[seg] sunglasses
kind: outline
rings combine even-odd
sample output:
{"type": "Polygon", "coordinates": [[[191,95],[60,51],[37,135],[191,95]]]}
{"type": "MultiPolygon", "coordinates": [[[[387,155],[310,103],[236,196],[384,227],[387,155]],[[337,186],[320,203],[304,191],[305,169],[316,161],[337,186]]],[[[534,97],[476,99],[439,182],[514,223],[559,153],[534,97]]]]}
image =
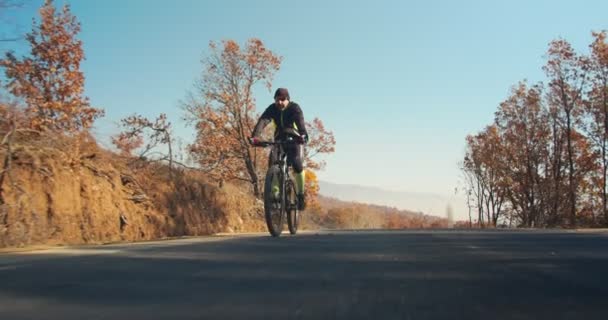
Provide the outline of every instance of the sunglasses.
{"type": "Polygon", "coordinates": [[[285,97],[276,97],[278,98],[274,98],[279,101],[284,101],[288,99],[285,97]]]}

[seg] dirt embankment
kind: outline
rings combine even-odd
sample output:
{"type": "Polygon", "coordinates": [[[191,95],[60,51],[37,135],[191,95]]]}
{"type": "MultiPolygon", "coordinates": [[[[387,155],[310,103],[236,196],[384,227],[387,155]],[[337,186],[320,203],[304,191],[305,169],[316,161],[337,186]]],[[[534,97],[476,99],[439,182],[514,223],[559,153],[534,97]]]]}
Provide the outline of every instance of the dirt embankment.
{"type": "MultiPolygon", "coordinates": [[[[201,235],[221,232],[264,231],[263,205],[242,188],[230,184],[220,188],[206,180],[203,174],[193,171],[174,170],[170,172],[167,166],[120,157],[115,154],[99,148],[91,138],[81,143],[78,158],[71,157],[75,145],[67,139],[44,137],[34,133],[19,133],[13,139],[10,158],[10,168],[0,186],[0,247],[14,247],[43,244],[73,244],[147,240],[176,236],[201,235]]],[[[4,162],[8,151],[0,148],[0,158],[4,162]]]]}

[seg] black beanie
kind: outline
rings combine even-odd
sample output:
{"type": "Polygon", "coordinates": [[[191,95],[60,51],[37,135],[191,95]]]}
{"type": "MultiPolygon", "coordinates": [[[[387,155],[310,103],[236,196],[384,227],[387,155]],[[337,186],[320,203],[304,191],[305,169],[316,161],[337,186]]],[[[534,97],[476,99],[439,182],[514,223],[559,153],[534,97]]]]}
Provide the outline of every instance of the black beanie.
{"type": "Polygon", "coordinates": [[[286,100],[291,100],[290,97],[288,90],[289,89],[283,88],[278,88],[275,92],[274,98],[283,97],[288,99],[286,100]]]}

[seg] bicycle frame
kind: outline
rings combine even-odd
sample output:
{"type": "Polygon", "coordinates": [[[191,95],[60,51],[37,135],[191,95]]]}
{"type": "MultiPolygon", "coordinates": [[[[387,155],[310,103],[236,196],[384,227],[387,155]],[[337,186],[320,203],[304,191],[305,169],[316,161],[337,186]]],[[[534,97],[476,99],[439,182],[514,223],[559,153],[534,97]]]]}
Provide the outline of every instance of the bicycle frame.
{"type": "Polygon", "coordinates": [[[290,173],[289,168],[293,166],[290,162],[285,149],[285,145],[297,144],[296,139],[289,139],[271,142],[267,141],[259,141],[254,146],[265,147],[272,146],[271,156],[272,162],[269,162],[268,172],[274,171],[273,183],[269,180],[271,176],[267,173],[264,190],[265,190],[264,200],[266,221],[270,232],[275,237],[280,235],[282,231],[282,221],[287,213],[289,230],[291,234],[296,234],[299,217],[297,209],[297,199],[293,198],[295,190],[295,185],[290,173]],[[274,183],[274,179],[278,179],[280,198],[280,205],[278,213],[278,221],[275,221],[276,214],[271,211],[276,209],[274,202],[270,202],[268,194],[270,190],[268,186],[274,183]]]}
{"type": "Polygon", "coordinates": [[[262,141],[258,143],[259,146],[264,147],[272,146],[272,148],[277,150],[277,157],[272,165],[277,165],[281,168],[281,172],[284,176],[282,178],[286,177],[290,177],[289,172],[289,168],[292,167],[292,164],[288,163],[285,150],[284,149],[284,145],[296,144],[300,144],[292,138],[288,138],[287,140],[283,141],[280,140],[272,142],[270,141],[262,141]]]}

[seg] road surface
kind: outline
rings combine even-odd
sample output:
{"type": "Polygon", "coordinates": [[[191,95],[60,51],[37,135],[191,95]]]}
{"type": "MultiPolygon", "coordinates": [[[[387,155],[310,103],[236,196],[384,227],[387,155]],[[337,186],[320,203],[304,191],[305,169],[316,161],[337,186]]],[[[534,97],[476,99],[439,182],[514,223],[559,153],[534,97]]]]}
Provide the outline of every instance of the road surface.
{"type": "Polygon", "coordinates": [[[123,245],[89,246],[20,253],[0,254],[0,319],[578,319],[608,319],[608,233],[471,231],[415,231],[393,232],[324,232],[272,238],[264,234],[207,237],[123,245]]]}

